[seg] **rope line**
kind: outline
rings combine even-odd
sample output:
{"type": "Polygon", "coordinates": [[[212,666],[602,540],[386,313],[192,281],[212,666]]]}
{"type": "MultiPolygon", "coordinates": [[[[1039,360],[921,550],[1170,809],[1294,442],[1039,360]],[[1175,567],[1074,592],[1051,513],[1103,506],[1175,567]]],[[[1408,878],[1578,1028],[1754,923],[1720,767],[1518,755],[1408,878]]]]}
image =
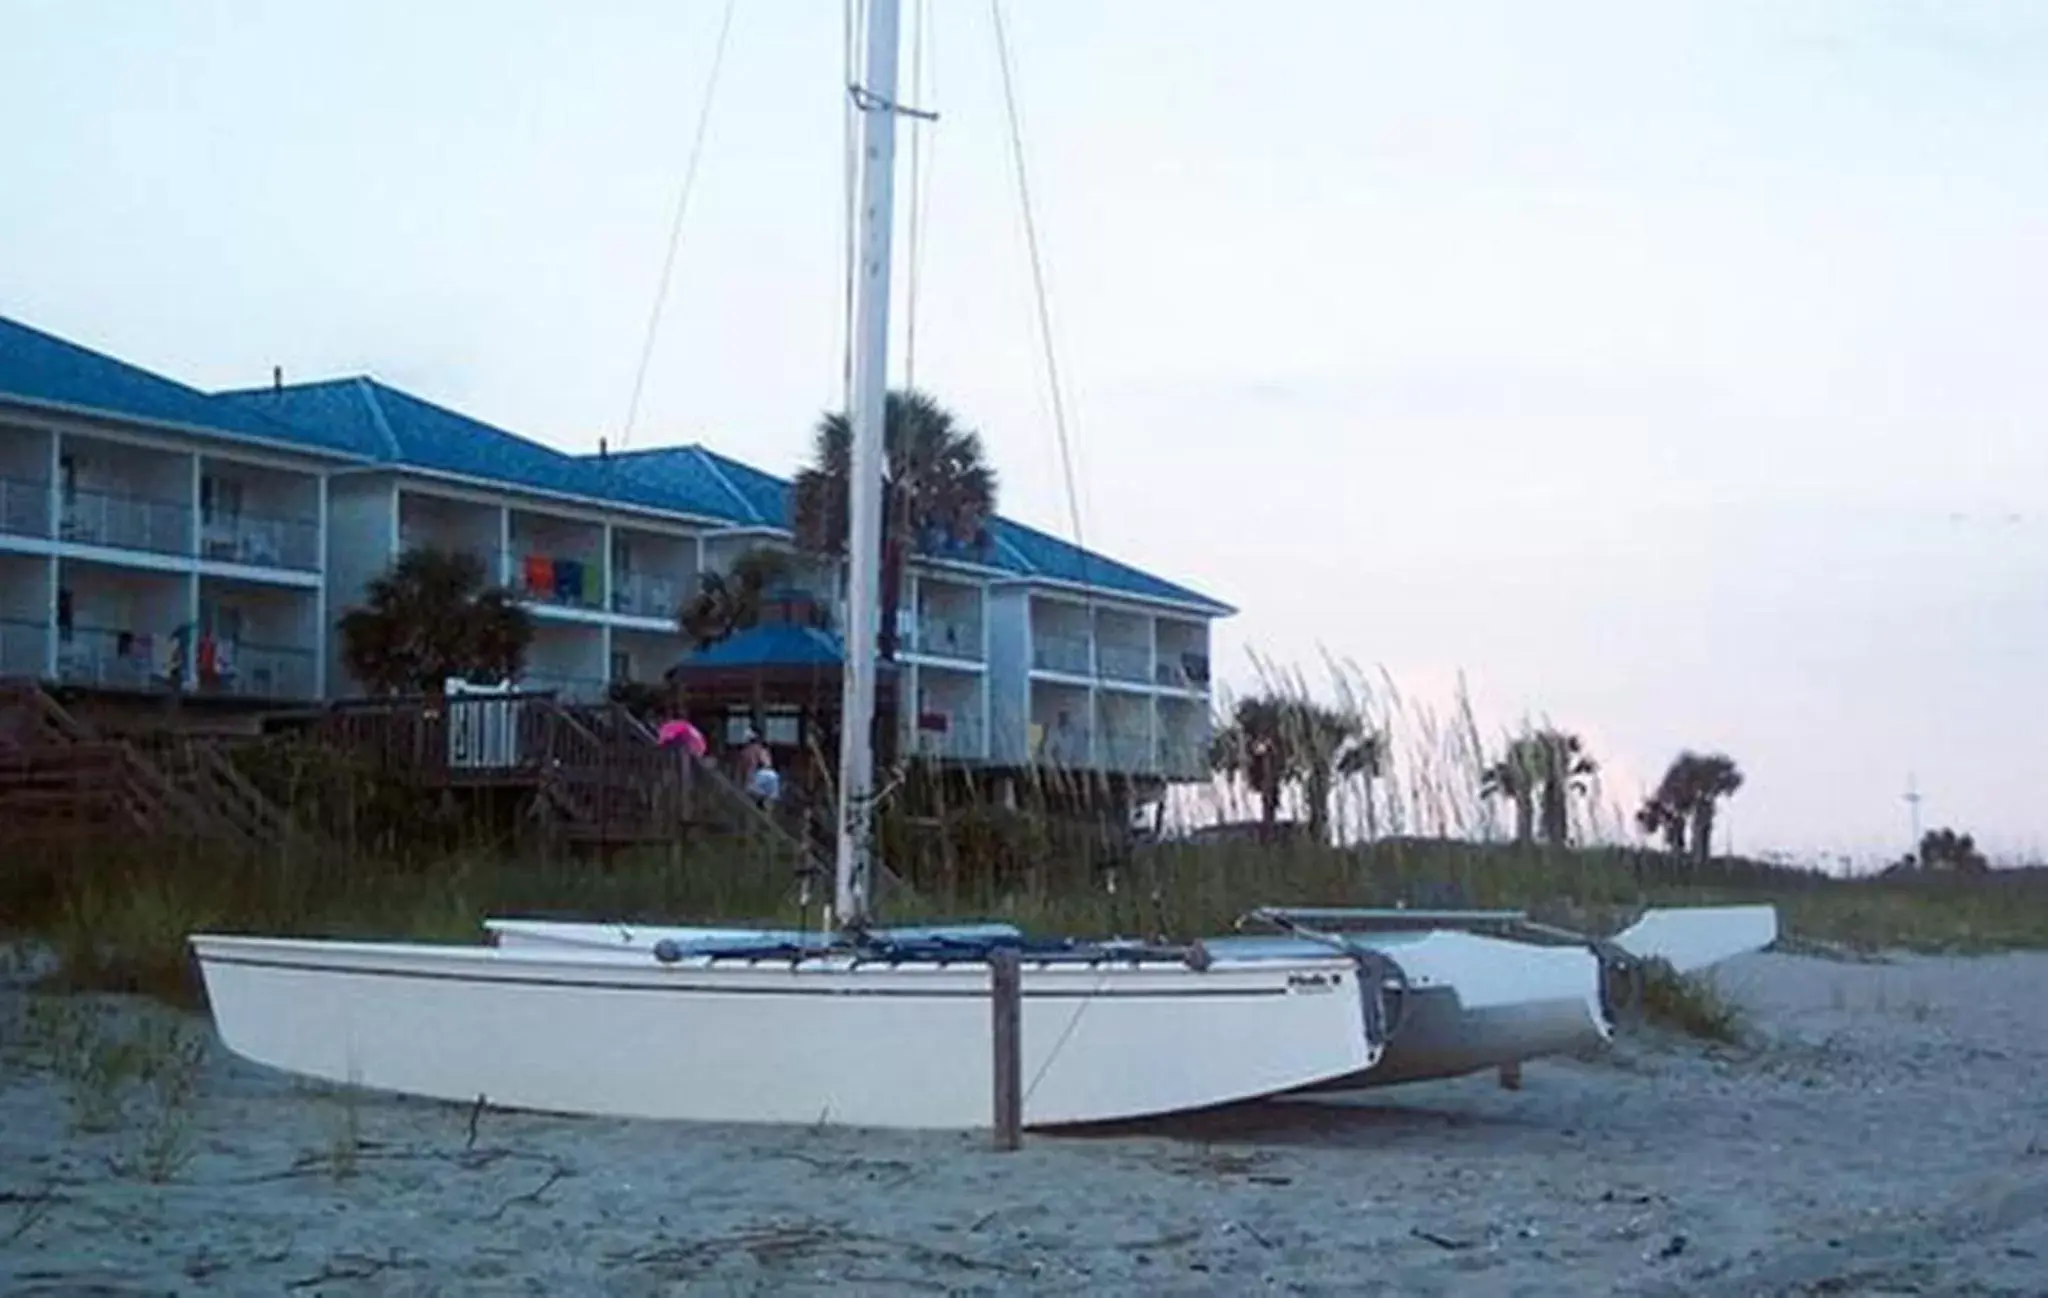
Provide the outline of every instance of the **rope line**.
{"type": "Polygon", "coordinates": [[[622,450],[629,443],[637,418],[646,380],[678,253],[680,236],[699,168],[712,105],[722,69],[737,0],[726,0],[714,49],[713,57],[683,178],[672,219],[667,246],[639,358],[621,438],[622,450]]]}

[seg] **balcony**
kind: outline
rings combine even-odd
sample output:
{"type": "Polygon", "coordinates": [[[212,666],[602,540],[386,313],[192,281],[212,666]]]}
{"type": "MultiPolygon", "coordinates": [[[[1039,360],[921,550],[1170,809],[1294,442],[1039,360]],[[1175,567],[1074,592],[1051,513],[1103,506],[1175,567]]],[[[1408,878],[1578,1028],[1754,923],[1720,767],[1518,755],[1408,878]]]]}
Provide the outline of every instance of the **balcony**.
{"type": "Polygon", "coordinates": [[[686,597],[694,589],[685,581],[675,577],[626,572],[615,574],[611,600],[612,612],[630,615],[671,620],[677,616],[686,597]]]}
{"type": "Polygon", "coordinates": [[[1035,723],[1032,727],[1032,762],[1040,764],[1080,768],[1089,766],[1093,759],[1092,734],[1086,727],[1069,726],[1064,728],[1049,729],[1035,723]]]}
{"type": "Polygon", "coordinates": [[[0,478],[0,532],[47,539],[51,534],[51,485],[46,481],[0,478]]]}
{"type": "Polygon", "coordinates": [[[1090,643],[1085,636],[1040,632],[1033,635],[1032,656],[1032,669],[1088,677],[1094,670],[1090,643]]]}
{"type": "Polygon", "coordinates": [[[985,738],[979,717],[965,713],[943,714],[945,725],[943,729],[927,728],[921,723],[914,729],[912,743],[915,752],[923,756],[961,760],[978,760],[986,753],[985,738]]]}
{"type": "Polygon", "coordinates": [[[905,647],[908,651],[928,656],[978,662],[983,658],[982,628],[977,620],[926,615],[917,619],[911,629],[910,642],[905,647]]]}
{"type": "Polygon", "coordinates": [[[1152,770],[1155,760],[1155,746],[1147,736],[1135,733],[1106,731],[1101,737],[1098,764],[1107,770],[1119,772],[1146,772],[1152,770]]]}
{"type": "Polygon", "coordinates": [[[59,508],[60,539],[77,543],[179,555],[192,554],[191,506],[168,500],[134,495],[79,490],[67,493],[59,508]]]}
{"type": "Polygon", "coordinates": [[[0,676],[44,677],[47,669],[46,654],[48,640],[47,622],[21,620],[0,620],[0,676]]]}
{"type": "Polygon", "coordinates": [[[1210,678],[1210,665],[1206,654],[1187,650],[1171,656],[1163,650],[1156,665],[1155,677],[1159,685],[1172,689],[1198,692],[1207,690],[1210,678]]]}
{"type": "Polygon", "coordinates": [[[605,604],[602,566],[595,561],[553,556],[524,549],[515,549],[506,555],[507,584],[519,597],[532,603],[593,611],[603,610],[605,604]]]}
{"type": "Polygon", "coordinates": [[[217,515],[202,520],[200,532],[200,555],[204,559],[255,566],[313,572],[319,569],[320,538],[318,524],[313,520],[243,514],[217,515]]]}
{"type": "Polygon", "coordinates": [[[175,643],[171,637],[99,628],[75,627],[67,632],[60,632],[56,678],[65,683],[105,688],[140,690],[167,688],[173,666],[171,659],[175,643]]]}
{"type": "Polygon", "coordinates": [[[317,674],[312,650],[241,642],[221,645],[209,664],[205,644],[201,642],[193,683],[197,693],[274,700],[295,700],[317,698],[317,674]]]}
{"type": "Polygon", "coordinates": [[[1099,642],[1096,649],[1098,670],[1102,677],[1116,680],[1143,683],[1152,680],[1152,654],[1149,647],[1122,643],[1099,642]]]}
{"type": "Polygon", "coordinates": [[[1156,746],[1156,769],[1167,778],[1190,780],[1201,778],[1209,773],[1207,748],[1203,745],[1189,740],[1161,737],[1156,746]]]}

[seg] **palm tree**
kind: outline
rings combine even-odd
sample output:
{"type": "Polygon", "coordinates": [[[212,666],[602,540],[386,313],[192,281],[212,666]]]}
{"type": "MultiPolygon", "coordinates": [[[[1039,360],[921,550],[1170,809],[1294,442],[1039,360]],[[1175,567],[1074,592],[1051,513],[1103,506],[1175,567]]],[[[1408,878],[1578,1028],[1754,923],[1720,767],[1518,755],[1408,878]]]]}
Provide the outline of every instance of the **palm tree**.
{"type": "Polygon", "coordinates": [[[1574,734],[1546,728],[1523,741],[1534,746],[1536,766],[1538,772],[1541,829],[1544,840],[1554,846],[1563,846],[1569,838],[1569,799],[1572,794],[1586,792],[1591,778],[1598,770],[1598,763],[1585,752],[1582,739],[1574,734]]]}
{"type": "Polygon", "coordinates": [[[1329,842],[1332,794],[1339,781],[1363,776],[1368,782],[1368,815],[1370,819],[1370,782],[1381,774],[1383,741],[1379,734],[1369,731],[1358,715],[1307,701],[1297,701],[1289,708],[1283,742],[1294,751],[1296,760],[1292,763],[1300,772],[1311,840],[1317,843],[1329,842]]]}
{"type": "Polygon", "coordinates": [[[1988,862],[1984,855],[1976,849],[1973,836],[1946,827],[1929,831],[1923,836],[1920,846],[1920,861],[1923,868],[1934,870],[1950,870],[1960,874],[1980,874],[1988,871],[1988,862]]]}
{"type": "Polygon", "coordinates": [[[1246,697],[1236,703],[1230,722],[1218,730],[1211,743],[1210,763],[1213,770],[1230,778],[1241,778],[1261,801],[1261,818],[1268,831],[1276,824],[1281,793],[1296,771],[1295,751],[1288,743],[1289,701],[1272,695],[1246,697]]]}
{"type": "MultiPolygon", "coordinates": [[[[997,481],[976,433],[961,426],[950,412],[921,391],[890,391],[886,401],[878,653],[886,660],[896,657],[898,612],[906,569],[911,555],[919,549],[976,549],[986,546],[988,525],[996,510],[997,481]]],[[[792,525],[799,545],[810,552],[843,558],[847,547],[852,431],[846,415],[826,414],[816,426],[812,463],[799,471],[794,483],[792,525]]]]}
{"type": "Polygon", "coordinates": [[[518,674],[535,632],[531,619],[510,591],[489,581],[482,561],[468,553],[453,553],[428,547],[408,550],[367,586],[364,606],[350,610],[339,621],[344,665],[368,692],[379,694],[438,691],[449,677],[495,683],[518,674]]]}
{"type": "Polygon", "coordinates": [[[1722,753],[1701,754],[1684,750],[1672,762],[1656,788],[1637,815],[1638,824],[1647,832],[1663,832],[1668,851],[1684,853],[1689,843],[1693,854],[1700,862],[1709,859],[1718,801],[1740,789],[1745,778],[1733,759],[1722,753]]]}
{"type": "Polygon", "coordinates": [[[758,624],[770,595],[794,573],[796,561],[788,551],[760,545],[737,555],[726,573],[708,572],[701,574],[699,591],[677,612],[678,627],[691,642],[693,649],[701,651],[758,624]]]}
{"type": "Polygon", "coordinates": [[[1540,745],[1531,736],[1510,741],[1501,758],[1481,770],[1480,795],[1486,798],[1505,798],[1513,803],[1515,815],[1515,841],[1526,844],[1534,840],[1536,797],[1544,781],[1544,756],[1540,745]]]}

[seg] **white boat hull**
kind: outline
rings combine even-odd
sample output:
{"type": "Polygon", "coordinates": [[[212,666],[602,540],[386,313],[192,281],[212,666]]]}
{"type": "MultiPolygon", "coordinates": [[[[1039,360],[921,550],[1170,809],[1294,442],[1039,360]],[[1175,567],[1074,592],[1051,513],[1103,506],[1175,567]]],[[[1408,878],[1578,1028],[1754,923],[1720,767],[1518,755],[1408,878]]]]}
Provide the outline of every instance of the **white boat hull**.
{"type": "MultiPolygon", "coordinates": [[[[766,960],[691,958],[664,964],[637,953],[509,951],[460,947],[199,936],[192,938],[220,1036],[237,1055],[296,1074],[418,1096],[542,1111],[660,1119],[953,1129],[988,1127],[992,1118],[993,1055],[988,967],[977,963],[850,966],[844,957],[766,960]]],[[[1024,964],[1022,983],[1023,1114],[1030,1127],[1110,1121],[1195,1109],[1303,1088],[1370,1068],[1380,1050],[1366,1038],[1363,996],[1352,961],[1326,953],[1293,960],[1217,961],[1201,971],[1176,963],[1024,964]]]]}
{"type": "MultiPolygon", "coordinates": [[[[1452,1077],[1595,1046],[1610,1039],[1612,1027],[1602,1005],[1600,959],[1587,947],[1536,944],[1441,929],[1401,933],[1347,933],[1344,940],[1387,959],[1404,988],[1391,1012],[1391,1035],[1380,1059],[1358,1073],[1320,1085],[1315,1089],[1357,1089],[1452,1077]]],[[[1296,937],[1219,938],[1206,944],[1219,958],[1292,958],[1322,945],[1296,937]]]]}

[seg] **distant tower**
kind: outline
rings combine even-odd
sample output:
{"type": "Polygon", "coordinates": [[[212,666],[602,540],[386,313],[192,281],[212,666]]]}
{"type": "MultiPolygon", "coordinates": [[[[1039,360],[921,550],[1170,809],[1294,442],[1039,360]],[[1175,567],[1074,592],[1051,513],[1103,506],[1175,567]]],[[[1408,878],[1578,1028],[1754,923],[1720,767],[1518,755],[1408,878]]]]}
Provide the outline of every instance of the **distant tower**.
{"type": "Polygon", "coordinates": [[[1909,852],[1918,855],[1922,838],[1920,804],[1923,796],[1918,791],[1916,777],[1909,772],[1906,790],[1902,797],[1908,806],[1911,836],[1909,852]]]}

